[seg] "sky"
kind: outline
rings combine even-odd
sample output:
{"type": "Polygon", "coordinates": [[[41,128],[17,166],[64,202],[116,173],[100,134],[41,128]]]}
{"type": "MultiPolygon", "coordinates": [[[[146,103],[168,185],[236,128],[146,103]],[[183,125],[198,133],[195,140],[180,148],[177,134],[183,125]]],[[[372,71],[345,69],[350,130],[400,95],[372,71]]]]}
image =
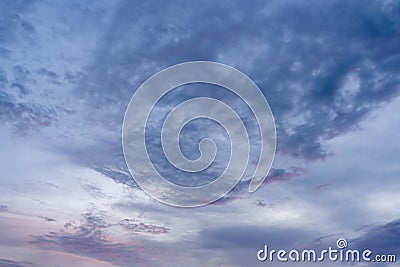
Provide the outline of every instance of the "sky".
{"type": "MultiPolygon", "coordinates": [[[[338,238],[346,238],[350,248],[370,249],[376,253],[400,255],[400,144],[397,139],[400,128],[400,2],[392,1],[249,1],[4,1],[0,4],[0,267],[68,267],[72,266],[95,267],[258,266],[309,266],[309,263],[259,262],[256,253],[266,245],[278,249],[306,248],[320,250],[335,245],[338,238]],[[141,190],[130,175],[124,159],[121,140],[124,113],[134,92],[150,76],[169,66],[195,60],[214,61],[229,65],[246,74],[258,85],[271,107],[277,130],[277,150],[270,173],[261,188],[253,194],[248,192],[250,176],[246,177],[225,197],[209,205],[197,208],[176,208],[158,202],[141,190]]],[[[201,120],[183,130],[181,138],[183,154],[192,160],[200,156],[196,146],[202,138],[211,135],[219,149],[216,166],[197,177],[190,177],[167,166],[157,138],[160,126],[157,122],[183,100],[202,95],[219,98],[245,114],[246,108],[231,95],[210,86],[189,85],[175,90],[156,106],[149,121],[149,151],[160,170],[178,184],[210,182],[226,162],[230,147],[226,145],[227,137],[218,125],[201,120]]],[[[352,266],[400,266],[396,263],[353,263],[352,266]]],[[[251,129],[252,149],[258,150],[257,133],[251,129]]],[[[326,261],[317,266],[352,265],[326,261]]]]}

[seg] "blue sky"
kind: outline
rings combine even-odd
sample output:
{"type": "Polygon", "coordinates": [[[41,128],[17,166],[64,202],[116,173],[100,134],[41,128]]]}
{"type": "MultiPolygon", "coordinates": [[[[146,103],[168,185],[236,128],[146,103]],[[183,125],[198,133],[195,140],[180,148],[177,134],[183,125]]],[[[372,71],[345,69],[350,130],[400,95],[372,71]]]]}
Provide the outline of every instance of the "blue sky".
{"type": "MultiPolygon", "coordinates": [[[[346,238],[353,248],[369,248],[380,253],[400,254],[400,164],[400,145],[398,141],[400,105],[399,93],[400,67],[400,2],[393,1],[250,1],[110,1],[0,1],[0,8],[0,217],[0,266],[88,266],[265,266],[256,260],[256,252],[266,244],[279,248],[324,248],[334,244],[339,237],[346,238]],[[277,151],[270,175],[261,189],[251,195],[247,191],[249,182],[246,178],[226,197],[209,206],[193,209],[183,209],[166,206],[148,197],[135,183],[128,173],[121,148],[121,131],[124,112],[135,90],[150,76],[168,66],[192,60],[217,61],[237,68],[255,81],[269,101],[277,126],[277,151]]],[[[182,144],[188,157],[197,157],[193,146],[202,136],[192,134],[198,129],[224,141],[224,134],[206,123],[200,123],[184,134],[190,139],[182,144]]],[[[168,105],[199,94],[193,89],[176,91],[156,111],[162,113],[169,109],[168,105]]],[[[217,96],[235,105],[231,95],[217,96]]],[[[181,175],[170,175],[179,182],[181,175]]],[[[338,266],[327,261],[324,266],[338,266]]],[[[222,147],[221,162],[226,148],[222,147]]],[[[209,88],[206,95],[215,92],[209,88]]]]}

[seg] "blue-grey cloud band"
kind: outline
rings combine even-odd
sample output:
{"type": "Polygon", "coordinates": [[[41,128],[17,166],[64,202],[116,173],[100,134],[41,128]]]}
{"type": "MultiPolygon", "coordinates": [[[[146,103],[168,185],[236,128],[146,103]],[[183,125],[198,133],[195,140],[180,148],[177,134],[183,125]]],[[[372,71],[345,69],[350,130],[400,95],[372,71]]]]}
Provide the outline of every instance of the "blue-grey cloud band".
{"type": "Polygon", "coordinates": [[[199,117],[214,120],[225,129],[229,137],[231,150],[228,166],[220,176],[209,184],[193,187],[181,186],[164,179],[160,173],[155,169],[146,149],[145,138],[146,123],[153,107],[163,96],[176,87],[191,83],[211,83],[225,88],[231,91],[248,105],[258,123],[261,141],[259,139],[260,153],[249,188],[249,192],[254,192],[265,180],[271,167],[275,152],[276,144],[276,134],[275,125],[271,110],[265,98],[257,86],[244,74],[233,68],[219,63],[202,61],[196,61],[179,64],[168,68],[156,74],[143,83],[135,93],[126,111],[123,128],[123,144],[125,158],[130,171],[136,182],[150,195],[162,202],[173,206],[190,207],[205,205],[221,198],[229,192],[243,177],[249,163],[250,153],[249,137],[246,128],[240,118],[233,109],[219,100],[207,97],[199,97],[188,100],[175,107],[165,119],[162,128],[161,141],[164,152],[169,163],[181,170],[188,172],[199,172],[207,168],[214,162],[216,154],[216,145],[211,139],[205,138],[200,141],[199,145],[200,157],[195,160],[189,160],[182,154],[179,143],[180,132],[187,123],[199,117]]]}

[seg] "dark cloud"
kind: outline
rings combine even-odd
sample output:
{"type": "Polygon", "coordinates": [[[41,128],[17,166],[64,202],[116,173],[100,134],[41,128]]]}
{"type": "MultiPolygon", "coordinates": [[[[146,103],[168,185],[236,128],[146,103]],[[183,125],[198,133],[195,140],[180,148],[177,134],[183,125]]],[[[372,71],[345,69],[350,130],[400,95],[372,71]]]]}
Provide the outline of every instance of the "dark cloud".
{"type": "Polygon", "coordinates": [[[104,110],[115,122],[107,126],[120,128],[120,119],[131,95],[139,84],[157,70],[172,64],[192,60],[214,60],[234,65],[248,74],[255,80],[269,100],[278,125],[279,152],[312,160],[325,157],[328,153],[323,145],[323,141],[354,129],[367,114],[378,105],[398,95],[398,39],[399,27],[398,2],[387,5],[373,1],[366,4],[362,1],[342,2],[330,1],[323,5],[316,1],[302,4],[291,1],[284,1],[277,5],[254,1],[250,4],[225,2],[208,6],[206,1],[189,4],[174,2],[161,7],[155,1],[137,5],[127,0],[118,10],[114,20],[97,51],[97,57],[88,67],[88,75],[82,79],[79,91],[93,105],[113,104],[113,110],[104,110]],[[358,81],[350,86],[348,80],[352,78],[358,81]],[[347,92],[346,86],[352,87],[356,92],[347,92]]]}
{"type": "MultiPolygon", "coordinates": [[[[123,165],[118,168],[111,168],[107,166],[101,166],[103,167],[96,166],[93,168],[97,171],[110,178],[116,182],[119,183],[127,184],[133,187],[137,187],[136,183],[134,181],[130,175],[128,171],[127,167],[123,165]]],[[[122,164],[117,163],[113,166],[120,165],[122,164]]]]}
{"type": "Polygon", "coordinates": [[[3,267],[34,267],[38,265],[34,265],[28,262],[20,262],[7,259],[0,259],[0,266],[3,267]]]}
{"type": "Polygon", "coordinates": [[[385,255],[393,254],[397,255],[398,259],[400,256],[400,218],[391,222],[373,227],[366,231],[364,235],[351,241],[352,245],[353,246],[359,249],[370,249],[375,254],[387,254],[385,255]]]}
{"type": "MultiPolygon", "coordinates": [[[[268,99],[276,119],[278,134],[278,155],[288,155],[309,160],[321,159],[330,154],[323,145],[325,141],[357,128],[364,117],[381,104],[398,96],[398,53],[396,49],[398,41],[396,37],[398,18],[396,4],[386,6],[377,2],[364,3],[359,1],[348,3],[329,2],[322,7],[317,1],[302,5],[288,0],[274,5],[257,1],[250,4],[223,2],[211,5],[195,3],[190,5],[174,2],[162,7],[156,2],[141,4],[125,1],[117,9],[113,19],[105,29],[103,37],[99,40],[91,62],[79,74],[68,72],[64,78],[76,85],[73,97],[79,98],[84,107],[79,114],[69,114],[85,122],[89,136],[96,134],[96,145],[91,147],[81,146],[71,153],[81,162],[90,161],[86,164],[117,182],[137,186],[128,173],[124,162],[120,143],[122,122],[125,109],[135,89],[152,74],[169,65],[190,60],[214,60],[235,66],[254,79],[268,99]],[[93,127],[101,129],[94,134],[89,130],[93,127]],[[104,143],[111,146],[111,150],[104,151],[104,143]]],[[[56,119],[56,112],[51,108],[40,113],[31,120],[21,119],[17,126],[21,128],[32,128],[42,125],[51,125],[56,119]],[[41,115],[46,121],[36,122],[41,115]]],[[[15,105],[15,100],[3,101],[9,116],[16,122],[22,113],[15,105]]],[[[53,80],[60,76],[57,72],[42,67],[39,74],[53,80]]],[[[290,179],[296,176],[285,175],[278,178],[273,176],[269,181],[290,179]]],[[[45,107],[35,107],[38,111],[45,107]]]]}
{"type": "MultiPolygon", "coordinates": [[[[324,145],[325,141],[357,128],[359,124],[370,112],[398,95],[400,56],[397,48],[399,44],[399,3],[391,3],[354,1],[348,2],[329,1],[322,5],[316,0],[303,5],[293,1],[282,1],[278,3],[259,1],[248,3],[222,1],[217,4],[206,1],[191,3],[176,1],[161,6],[156,0],[140,3],[125,1],[118,5],[109,24],[101,20],[103,33],[90,57],[91,61],[81,70],[62,73],[44,66],[31,70],[19,64],[12,68],[13,78],[5,72],[1,75],[0,103],[1,119],[10,123],[17,131],[25,133],[30,130],[55,125],[60,116],[66,114],[82,122],[87,128],[77,128],[77,137],[84,132],[97,144],[91,147],[82,144],[71,153],[82,161],[90,157],[89,166],[119,182],[136,186],[128,174],[122,157],[97,157],[106,153],[103,149],[104,142],[111,143],[114,156],[121,154],[120,138],[124,111],[135,89],[146,79],[157,71],[173,64],[191,60],[214,60],[234,66],[250,76],[259,86],[269,101],[276,119],[278,134],[278,155],[288,155],[309,160],[321,159],[330,154],[324,145]],[[67,93],[72,102],[83,106],[77,114],[68,107],[61,108],[51,105],[23,102],[16,99],[11,90],[17,90],[22,96],[35,89],[24,83],[34,75],[39,75],[51,82],[58,82],[62,79],[74,85],[73,94],[67,93]]],[[[25,18],[24,12],[31,12],[30,6],[4,1],[6,8],[1,35],[11,37],[18,33],[33,36],[38,32],[34,24],[25,18]]],[[[89,8],[84,4],[63,5],[66,11],[79,10],[76,21],[80,21],[85,31],[92,26],[95,17],[105,11],[104,7],[89,8]]],[[[70,27],[79,31],[79,27],[72,21],[70,27]]]]}

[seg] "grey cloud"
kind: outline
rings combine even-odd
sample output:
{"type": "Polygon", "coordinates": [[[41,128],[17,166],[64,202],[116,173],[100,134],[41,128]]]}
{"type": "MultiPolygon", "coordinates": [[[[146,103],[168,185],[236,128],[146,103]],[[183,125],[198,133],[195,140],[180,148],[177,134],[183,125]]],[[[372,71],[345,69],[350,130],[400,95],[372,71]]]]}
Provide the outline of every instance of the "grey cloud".
{"type": "MultiPolygon", "coordinates": [[[[400,19],[396,12],[398,4],[385,5],[376,1],[367,3],[360,1],[347,2],[329,1],[323,5],[316,1],[305,4],[288,1],[277,3],[254,2],[250,4],[225,2],[211,5],[206,1],[189,5],[179,2],[172,2],[165,6],[151,1],[139,4],[128,1],[122,3],[116,11],[114,19],[99,42],[92,62],[86,67],[86,75],[82,76],[75,91],[76,96],[85,99],[87,114],[80,114],[92,119],[94,112],[101,120],[95,118],[94,122],[112,132],[119,134],[124,111],[133,92],[146,79],[157,71],[172,64],[192,60],[214,60],[235,66],[254,79],[268,99],[275,116],[278,129],[278,155],[288,155],[308,160],[323,159],[330,154],[324,145],[325,141],[357,128],[360,122],[374,109],[398,95],[398,40],[397,36],[399,29],[395,26],[400,19]]],[[[129,177],[108,170],[99,163],[98,171],[109,173],[114,180],[125,182],[130,181],[129,177]]],[[[119,144],[120,134],[111,136],[115,144],[119,144]]],[[[121,153],[120,145],[115,145],[115,153],[121,153]]],[[[105,159],[107,165],[115,164],[105,159]]]]}
{"type": "MultiPolygon", "coordinates": [[[[0,119],[4,122],[8,122],[15,129],[17,133],[21,134],[25,134],[28,132],[48,126],[55,123],[56,119],[57,109],[53,107],[48,107],[46,106],[28,103],[19,103],[15,100],[14,96],[0,89],[0,119]]],[[[18,88],[21,93],[24,94],[27,92],[24,86],[15,83],[13,87],[18,88]]]]}
{"type": "MultiPolygon", "coordinates": [[[[82,76],[76,89],[76,95],[85,99],[88,116],[92,116],[94,111],[98,114],[95,122],[110,130],[118,130],[121,125],[123,111],[136,87],[157,70],[175,63],[191,60],[214,60],[233,65],[251,76],[259,85],[269,100],[277,120],[279,139],[279,152],[309,159],[324,158],[328,154],[322,141],[354,129],[361,120],[377,105],[398,95],[398,69],[399,63],[397,34],[399,17],[396,11],[398,3],[384,4],[375,0],[366,4],[361,1],[346,2],[330,1],[323,5],[316,1],[302,4],[291,1],[276,3],[254,2],[245,5],[239,2],[232,3],[227,1],[211,5],[206,1],[189,5],[177,1],[161,7],[157,1],[137,4],[127,0],[117,8],[113,21],[105,29],[104,37],[99,41],[93,60],[85,69],[86,75],[82,76]],[[342,93],[346,78],[353,75],[359,79],[359,90],[353,97],[342,93]],[[300,113],[304,118],[294,119],[300,113]],[[224,20],[219,19],[223,13],[224,20]]],[[[35,32],[19,13],[26,12],[27,6],[3,2],[7,7],[5,29],[21,24],[25,31],[35,32]]],[[[40,73],[51,78],[59,76],[53,71],[41,68],[40,73]]],[[[89,14],[103,11],[99,8],[89,14]]],[[[86,18],[83,24],[89,26],[86,18]]]]}
{"type": "Polygon", "coordinates": [[[166,227],[149,224],[130,219],[125,219],[121,221],[117,224],[117,225],[129,231],[130,232],[142,233],[159,234],[163,234],[167,233],[171,230],[170,229],[166,227]]]}
{"type": "Polygon", "coordinates": [[[400,219],[397,219],[382,225],[378,225],[373,227],[366,231],[364,235],[351,241],[352,245],[360,249],[368,249],[372,250],[376,254],[394,254],[400,257],[400,219]]]}
{"type": "Polygon", "coordinates": [[[169,233],[170,229],[164,226],[159,225],[152,223],[144,222],[139,219],[132,219],[126,218],[117,222],[111,222],[107,212],[98,209],[94,206],[90,206],[86,212],[82,214],[83,222],[80,226],[77,226],[73,223],[69,223],[65,224],[64,228],[67,229],[72,228],[76,230],[77,229],[85,228],[95,230],[99,230],[104,231],[112,227],[116,227],[121,228],[126,231],[130,233],[158,234],[164,234],[169,233]]]}
{"type": "Polygon", "coordinates": [[[0,266],[3,267],[34,267],[38,265],[34,265],[28,262],[22,262],[6,259],[0,259],[0,266]]]}
{"type": "Polygon", "coordinates": [[[133,187],[137,187],[136,183],[134,181],[130,175],[126,166],[122,166],[120,167],[116,170],[111,168],[107,166],[95,166],[94,169],[99,172],[115,181],[115,182],[120,183],[127,184],[133,187]]]}
{"type": "MultiPolygon", "coordinates": [[[[124,111],[134,90],[153,73],[169,65],[191,60],[213,60],[229,64],[240,69],[254,79],[268,99],[276,119],[278,134],[278,155],[287,155],[312,160],[323,158],[330,154],[324,145],[325,141],[357,128],[360,122],[376,107],[398,95],[398,68],[399,64],[398,45],[398,3],[384,4],[373,0],[367,4],[361,1],[344,2],[330,1],[323,5],[316,1],[300,4],[293,1],[284,1],[277,3],[253,2],[249,4],[227,1],[210,5],[208,1],[189,4],[179,1],[160,6],[155,0],[142,3],[126,1],[107,12],[103,6],[93,7],[86,18],[78,17],[86,31],[93,25],[93,17],[98,13],[109,15],[115,13],[109,24],[102,21],[103,33],[92,53],[92,60],[82,71],[66,72],[63,80],[76,85],[73,94],[69,96],[76,100],[81,98],[82,108],[68,114],[85,124],[88,129],[97,128],[95,133],[88,130],[89,135],[96,135],[96,147],[80,147],[71,153],[87,158],[106,153],[101,147],[104,142],[110,143],[114,154],[121,154],[120,135],[124,111]]],[[[0,107],[3,120],[12,121],[15,128],[22,132],[55,124],[60,114],[66,114],[67,107],[60,110],[50,104],[46,106],[34,103],[19,103],[9,91],[10,86],[0,92],[0,107]]],[[[92,159],[88,165],[118,182],[136,186],[129,176],[122,157],[113,158],[107,157],[92,159]],[[110,166],[117,165],[118,172],[110,166]]],[[[3,83],[9,80],[20,93],[33,90],[22,82],[30,74],[20,66],[15,66],[13,71],[18,81],[4,75],[3,83]]],[[[6,21],[13,27],[25,19],[20,14],[27,9],[17,4],[7,11],[6,21]],[[15,14],[19,15],[19,19],[12,19],[15,14]]],[[[50,80],[60,79],[64,75],[45,67],[35,69],[38,74],[50,80]]],[[[85,10],[84,5],[77,5],[80,11],[85,10]]],[[[70,27],[79,30],[73,22],[70,27]]],[[[27,31],[28,25],[22,31],[27,31]]]]}
{"type": "MultiPolygon", "coordinates": [[[[397,219],[382,225],[364,225],[351,234],[356,234],[360,237],[349,239],[351,238],[346,238],[347,233],[341,232],[321,236],[308,243],[307,247],[316,249],[317,251],[329,247],[336,247],[336,241],[340,238],[346,239],[348,243],[347,249],[356,249],[360,251],[369,250],[373,252],[371,259],[377,255],[396,255],[397,262],[400,255],[400,220],[397,219]]],[[[382,262],[378,263],[370,262],[365,266],[394,266],[389,263],[382,262]]]]}
{"type": "Polygon", "coordinates": [[[86,212],[82,214],[82,216],[84,220],[84,226],[91,229],[104,228],[110,227],[110,223],[107,222],[108,217],[106,212],[104,211],[99,210],[94,206],[92,204],[92,206],[88,208],[86,212]]]}
{"type": "Polygon", "coordinates": [[[103,199],[108,197],[100,188],[95,185],[91,184],[87,184],[83,185],[84,190],[89,193],[89,194],[95,198],[101,198],[103,199]]]}

